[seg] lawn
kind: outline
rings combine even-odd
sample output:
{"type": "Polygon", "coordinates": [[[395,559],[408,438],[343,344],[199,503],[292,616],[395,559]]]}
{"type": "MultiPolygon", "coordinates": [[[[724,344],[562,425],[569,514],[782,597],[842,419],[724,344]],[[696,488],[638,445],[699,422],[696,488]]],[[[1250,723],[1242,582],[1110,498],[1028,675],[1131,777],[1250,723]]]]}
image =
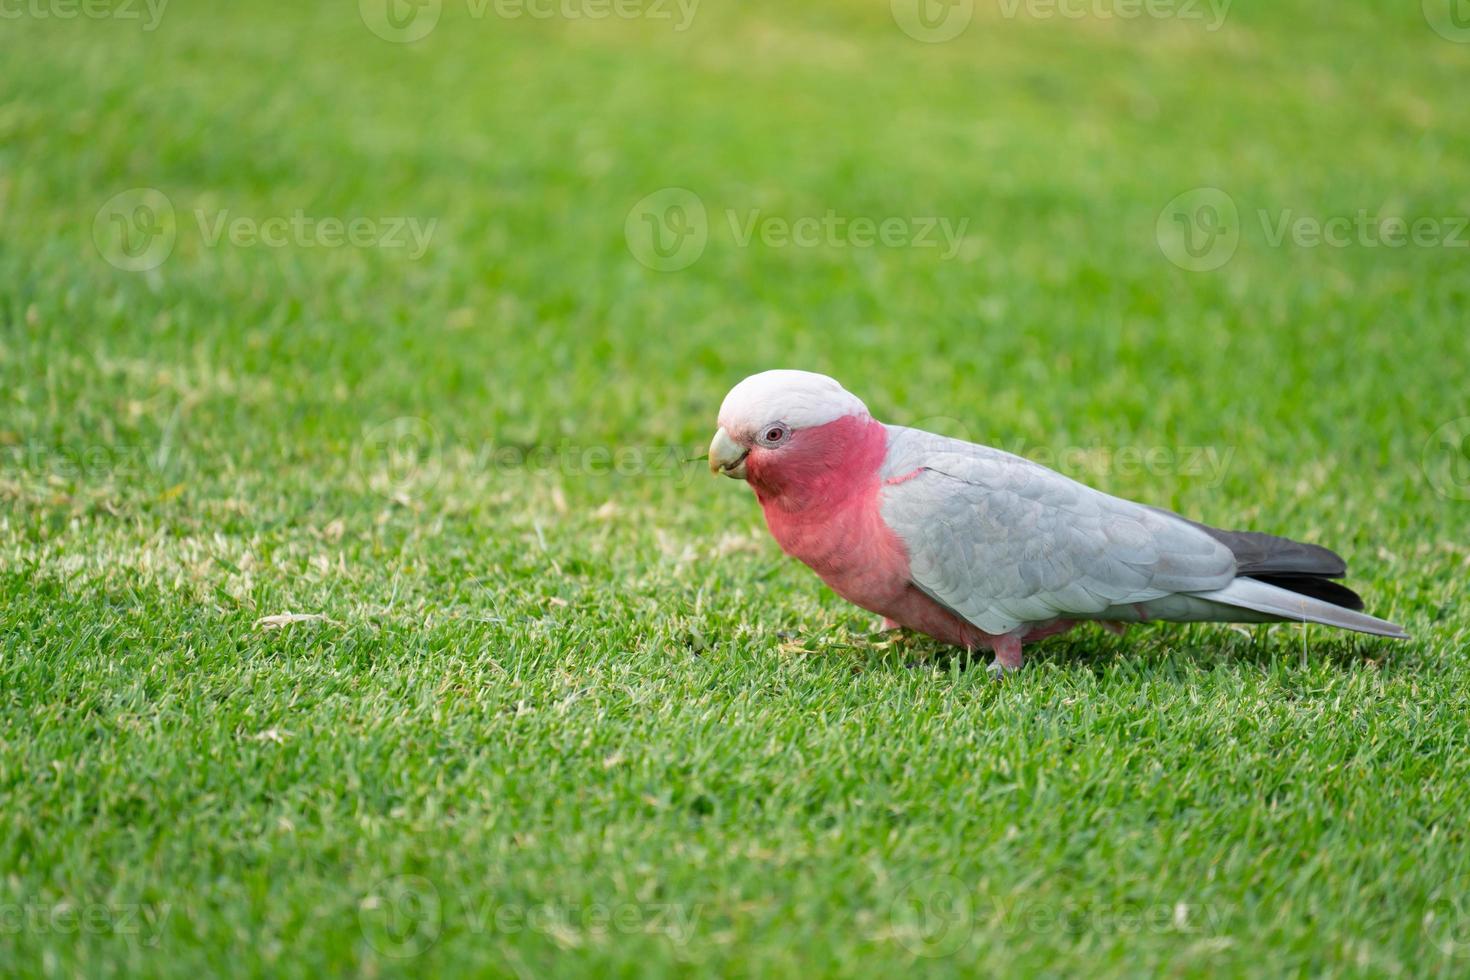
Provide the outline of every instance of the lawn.
{"type": "Polygon", "coordinates": [[[0,19],[0,973],[55,976],[364,975],[1444,975],[1470,974],[1470,614],[1459,607],[1470,554],[1470,132],[1470,36],[1436,4],[1364,1],[1154,5],[1150,17],[1106,16],[1138,4],[982,0],[918,22],[904,0],[559,2],[427,0],[427,4],[24,0],[0,19]],[[700,461],[724,391],[748,373],[778,365],[832,373],[882,416],[1020,451],[1099,487],[1218,524],[1291,534],[1338,548],[1373,613],[1404,623],[1415,639],[1396,644],[1314,628],[1149,627],[1116,637],[1092,628],[1046,644],[1003,683],[924,637],[889,635],[778,551],[746,487],[710,476],[700,461]]]}

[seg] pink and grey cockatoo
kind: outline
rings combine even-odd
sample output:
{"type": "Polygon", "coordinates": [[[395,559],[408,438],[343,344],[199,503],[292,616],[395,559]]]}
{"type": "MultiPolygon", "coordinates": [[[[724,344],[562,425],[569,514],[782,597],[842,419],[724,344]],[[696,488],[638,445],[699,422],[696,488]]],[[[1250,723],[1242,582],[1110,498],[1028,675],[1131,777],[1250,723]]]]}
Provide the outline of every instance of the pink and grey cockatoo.
{"type": "Polygon", "coordinates": [[[708,461],[713,472],[749,482],[761,504],[770,531],[784,551],[809,566],[841,597],[885,618],[885,627],[903,626],[970,650],[989,648],[995,655],[994,669],[1015,670],[1022,664],[1022,646],[1090,620],[1110,625],[1138,622],[1312,622],[1385,637],[1407,638],[1400,626],[1363,614],[1361,598],[1333,580],[1346,574],[1343,559],[1325,548],[1261,533],[1215,529],[1163,510],[1104,494],[1017,455],[915,429],[883,424],[872,418],[864,403],[830,377],[804,371],[774,370],[750,376],[731,389],[721,407],[708,461]]]}

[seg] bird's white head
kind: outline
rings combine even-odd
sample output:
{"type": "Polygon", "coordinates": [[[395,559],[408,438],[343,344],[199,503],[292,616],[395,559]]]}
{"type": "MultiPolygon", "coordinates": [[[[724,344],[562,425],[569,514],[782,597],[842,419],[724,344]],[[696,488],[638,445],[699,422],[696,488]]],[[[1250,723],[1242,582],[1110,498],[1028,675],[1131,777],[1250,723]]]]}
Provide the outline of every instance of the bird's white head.
{"type": "Polygon", "coordinates": [[[726,396],[719,411],[717,431],[710,447],[709,464],[713,472],[739,479],[747,479],[747,463],[772,457],[805,431],[821,428],[848,417],[867,419],[868,411],[863,402],[829,376],[798,370],[771,370],[748,377],[735,386],[726,396]]]}

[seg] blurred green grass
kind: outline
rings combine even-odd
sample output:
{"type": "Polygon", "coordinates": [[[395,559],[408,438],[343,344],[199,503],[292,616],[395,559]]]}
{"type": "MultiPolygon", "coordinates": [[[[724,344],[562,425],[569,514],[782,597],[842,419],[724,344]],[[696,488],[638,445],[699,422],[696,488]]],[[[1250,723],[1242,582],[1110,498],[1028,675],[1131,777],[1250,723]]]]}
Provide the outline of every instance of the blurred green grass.
{"type": "Polygon", "coordinates": [[[1465,392],[1470,249],[1273,246],[1265,230],[1285,215],[1456,218],[1470,212],[1470,105],[1457,96],[1470,51],[1435,34],[1416,5],[1307,2],[1232,7],[1218,32],[1179,19],[1009,18],[983,2],[958,39],[926,45],[903,34],[886,3],[700,3],[686,32],[656,19],[504,19],[446,0],[434,31],[411,45],[375,37],[353,4],[168,4],[152,32],[135,19],[17,16],[0,26],[13,70],[0,74],[0,595],[0,961],[40,973],[791,972],[1463,973],[1467,953],[1465,614],[1457,610],[1470,505],[1434,434],[1470,411],[1465,392]],[[1407,624],[1416,642],[1390,648],[1313,631],[1148,630],[1051,644],[1017,682],[996,688],[931,644],[868,637],[872,623],[777,554],[749,497],[693,465],[725,389],[747,373],[779,364],[833,373],[888,421],[924,421],[1008,448],[1076,460],[1088,482],[1218,523],[1296,533],[1342,549],[1373,610],[1407,624]],[[740,245],[729,226],[760,215],[967,221],[957,257],[924,248],[740,245]],[[195,215],[433,221],[428,250],[210,245],[195,215]],[[1241,216],[1236,254],[1211,273],[1171,265],[1155,234],[1167,203],[1198,186],[1225,191],[1241,216]],[[637,201],[670,186],[692,191],[710,216],[704,253],[681,272],[647,269],[624,230],[637,201]],[[104,261],[110,199],[151,187],[173,207],[178,237],[158,269],[129,273],[104,261]],[[66,930],[56,908],[99,909],[99,928],[66,930]],[[167,910],[158,930],[123,928],[125,911],[167,910]],[[1123,465],[1118,450],[1162,453],[1152,465],[1123,465]],[[1212,450],[1224,469],[1187,466],[1193,450],[1212,450]],[[265,618],[290,612],[324,617],[274,628],[265,618]]]}

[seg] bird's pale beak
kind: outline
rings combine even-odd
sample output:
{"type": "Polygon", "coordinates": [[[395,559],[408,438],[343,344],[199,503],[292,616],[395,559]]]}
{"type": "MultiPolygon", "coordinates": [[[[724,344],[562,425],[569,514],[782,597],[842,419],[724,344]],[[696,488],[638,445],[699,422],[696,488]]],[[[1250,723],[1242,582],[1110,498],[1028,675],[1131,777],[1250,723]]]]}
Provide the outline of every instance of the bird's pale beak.
{"type": "Polygon", "coordinates": [[[742,480],[746,479],[745,460],[749,451],[730,437],[724,428],[719,427],[710,445],[708,458],[711,472],[742,480]]]}

